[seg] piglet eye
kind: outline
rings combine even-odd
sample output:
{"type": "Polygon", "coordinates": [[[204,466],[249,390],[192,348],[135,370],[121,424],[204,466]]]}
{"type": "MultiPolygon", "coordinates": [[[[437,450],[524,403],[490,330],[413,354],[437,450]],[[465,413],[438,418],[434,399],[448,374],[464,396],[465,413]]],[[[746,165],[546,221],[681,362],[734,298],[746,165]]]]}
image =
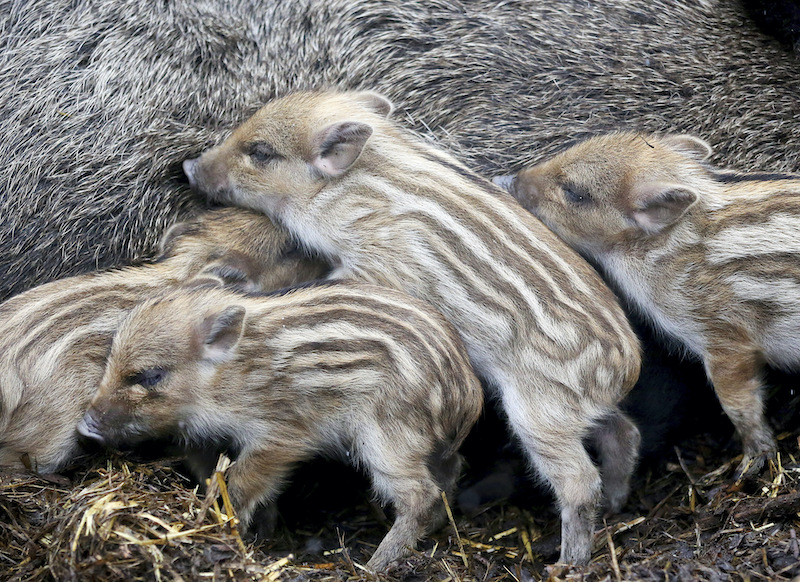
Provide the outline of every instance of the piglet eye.
{"type": "Polygon", "coordinates": [[[569,203],[576,205],[585,205],[591,202],[592,200],[591,196],[587,193],[577,188],[565,186],[561,189],[563,189],[565,200],[569,203]]]}
{"type": "Polygon", "coordinates": [[[166,370],[155,368],[140,371],[131,375],[128,379],[131,385],[140,385],[147,388],[153,388],[164,380],[167,374],[166,370]]]}
{"type": "Polygon", "coordinates": [[[275,159],[279,156],[269,144],[265,142],[255,142],[250,145],[247,152],[250,158],[256,163],[263,164],[275,159]]]}

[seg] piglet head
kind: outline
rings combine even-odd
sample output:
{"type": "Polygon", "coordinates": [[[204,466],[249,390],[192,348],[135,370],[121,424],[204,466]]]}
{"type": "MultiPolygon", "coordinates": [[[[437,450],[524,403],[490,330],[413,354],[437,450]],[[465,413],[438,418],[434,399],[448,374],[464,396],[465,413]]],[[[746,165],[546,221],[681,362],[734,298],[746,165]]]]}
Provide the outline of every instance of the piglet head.
{"type": "Polygon", "coordinates": [[[524,169],[514,178],[506,181],[509,191],[522,205],[536,215],[568,244],[590,257],[614,247],[635,244],[649,237],[658,235],[679,221],[698,198],[697,183],[705,171],[699,161],[708,155],[710,148],[703,141],[691,136],[668,136],[661,138],[631,133],[616,133],[589,139],[540,164],[524,169]]]}
{"type": "Polygon", "coordinates": [[[326,184],[347,174],[364,154],[367,142],[373,134],[374,126],[391,113],[392,105],[387,99],[375,93],[363,91],[357,92],[297,93],[269,102],[234,131],[222,144],[203,153],[200,158],[185,161],[183,167],[192,187],[216,202],[249,208],[265,213],[275,219],[281,219],[287,205],[308,203],[326,184]]]}
{"type": "Polygon", "coordinates": [[[172,225],[161,238],[159,260],[168,263],[177,280],[188,281],[198,277],[215,277],[228,288],[251,292],[267,292],[323,277],[329,267],[321,261],[310,257],[290,238],[287,232],[277,226],[263,214],[236,208],[220,208],[203,214],[188,221],[172,225]]]}
{"type": "Polygon", "coordinates": [[[239,305],[209,306],[205,300],[220,290],[214,288],[203,287],[177,290],[160,298],[147,301],[134,309],[120,327],[115,337],[100,386],[78,428],[80,434],[108,446],[133,445],[144,440],[172,437],[186,442],[214,438],[207,419],[213,418],[221,367],[234,357],[244,324],[245,310],[239,305]]]}

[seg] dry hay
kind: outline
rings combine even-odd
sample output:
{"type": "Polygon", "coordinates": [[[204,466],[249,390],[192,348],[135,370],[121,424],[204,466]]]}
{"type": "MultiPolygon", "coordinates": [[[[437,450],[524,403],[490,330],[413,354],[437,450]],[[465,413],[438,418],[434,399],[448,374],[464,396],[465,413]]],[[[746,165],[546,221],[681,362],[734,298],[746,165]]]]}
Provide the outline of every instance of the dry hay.
{"type": "MultiPolygon", "coordinates": [[[[209,497],[201,494],[167,462],[137,463],[115,456],[68,480],[60,476],[0,475],[0,571],[4,580],[48,581],[91,580],[342,580],[369,579],[363,565],[386,530],[389,521],[366,494],[337,504],[326,498],[316,514],[300,517],[272,541],[260,545],[241,540],[222,479],[212,480],[209,497]]],[[[544,565],[557,558],[558,520],[549,500],[526,504],[498,503],[468,517],[455,508],[450,522],[421,543],[419,550],[380,579],[521,581],[546,579],[599,581],[638,580],[800,580],[800,554],[797,537],[800,509],[798,432],[779,435],[781,451],[757,480],[734,484],[730,478],[737,459],[717,460],[725,451],[719,436],[702,435],[685,442],[663,461],[638,475],[626,514],[611,517],[596,533],[593,563],[583,568],[544,565]]],[[[343,476],[324,470],[328,477],[315,486],[326,490],[343,476]]],[[[351,478],[344,485],[347,490],[365,489],[351,478]]]]}
{"type": "Polygon", "coordinates": [[[2,512],[0,556],[7,578],[13,580],[191,580],[220,577],[223,565],[235,580],[274,580],[287,559],[268,564],[257,562],[240,537],[220,472],[204,498],[166,463],[133,464],[118,459],[92,469],[77,483],[69,484],[66,478],[0,475],[0,508],[2,512]]]}

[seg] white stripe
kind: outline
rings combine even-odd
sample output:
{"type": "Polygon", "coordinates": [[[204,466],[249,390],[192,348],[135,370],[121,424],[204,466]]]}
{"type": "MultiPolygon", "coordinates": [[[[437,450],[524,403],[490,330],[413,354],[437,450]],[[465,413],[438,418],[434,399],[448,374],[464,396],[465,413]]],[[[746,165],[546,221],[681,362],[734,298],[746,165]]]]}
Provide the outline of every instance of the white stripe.
{"type": "Polygon", "coordinates": [[[745,225],[726,228],[708,241],[708,261],[712,264],[717,264],[736,259],[744,258],[757,260],[759,256],[775,253],[774,252],[800,254],[800,215],[780,212],[770,216],[768,221],[753,225],[745,225]]]}

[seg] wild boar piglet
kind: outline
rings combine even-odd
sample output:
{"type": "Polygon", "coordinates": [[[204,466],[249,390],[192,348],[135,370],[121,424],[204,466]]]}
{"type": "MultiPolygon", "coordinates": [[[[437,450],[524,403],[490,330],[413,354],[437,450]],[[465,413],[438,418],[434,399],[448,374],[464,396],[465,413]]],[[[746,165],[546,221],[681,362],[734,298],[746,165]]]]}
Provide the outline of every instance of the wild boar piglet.
{"type": "Polygon", "coordinates": [[[634,133],[616,133],[589,139],[538,165],[525,169],[509,181],[511,193],[569,244],[598,264],[624,297],[660,331],[701,359],[722,405],[743,440],[744,457],[737,470],[737,477],[759,470],[766,454],[774,449],[774,440],[764,417],[761,373],[764,364],[796,371],[800,363],[800,174],[746,173],[714,168],[703,161],[712,153],[709,144],[691,135],[646,135],[634,133]]]}
{"type": "Polygon", "coordinates": [[[183,164],[192,185],[214,200],[263,211],[289,230],[299,242],[323,255],[334,265],[333,277],[361,280],[403,290],[432,304],[454,325],[462,337],[477,372],[499,396],[510,425],[523,444],[532,464],[555,490],[562,516],[561,561],[583,563],[590,558],[594,518],[604,490],[611,510],[618,510],[625,500],[638,451],[639,433],[617,405],[637,379],[640,363],[638,342],[616,299],[591,266],[499,188],[467,169],[452,157],[406,131],[388,119],[393,106],[385,97],[371,92],[294,94],[268,103],[220,145],[183,164]],[[603,479],[584,448],[584,437],[596,439],[600,452],[603,479]]]}
{"type": "Polygon", "coordinates": [[[82,434],[110,445],[133,443],[147,437],[172,437],[185,442],[191,467],[200,468],[212,464],[215,458],[197,458],[221,447],[232,451],[237,460],[229,474],[229,492],[243,526],[252,526],[254,509],[274,502],[293,466],[318,454],[336,455],[366,470],[379,497],[394,504],[396,521],[367,564],[380,571],[407,552],[434,522],[442,505],[440,493],[453,488],[462,462],[457,450],[482,410],[483,393],[456,331],[429,305],[396,291],[370,285],[324,283],[264,296],[244,295],[221,289],[203,288],[176,291],[135,307],[115,337],[101,386],[79,428],[82,434]]]}
{"type": "Polygon", "coordinates": [[[285,232],[277,228],[264,215],[235,209],[221,209],[174,226],[163,236],[161,257],[155,263],[77,276],[39,286],[0,304],[0,469],[31,469],[43,473],[56,472],[80,453],[76,428],[101,380],[111,340],[119,322],[136,303],[157,292],[193,280],[220,279],[229,285],[245,289],[271,290],[322,276],[327,267],[298,253],[285,232]]]}

